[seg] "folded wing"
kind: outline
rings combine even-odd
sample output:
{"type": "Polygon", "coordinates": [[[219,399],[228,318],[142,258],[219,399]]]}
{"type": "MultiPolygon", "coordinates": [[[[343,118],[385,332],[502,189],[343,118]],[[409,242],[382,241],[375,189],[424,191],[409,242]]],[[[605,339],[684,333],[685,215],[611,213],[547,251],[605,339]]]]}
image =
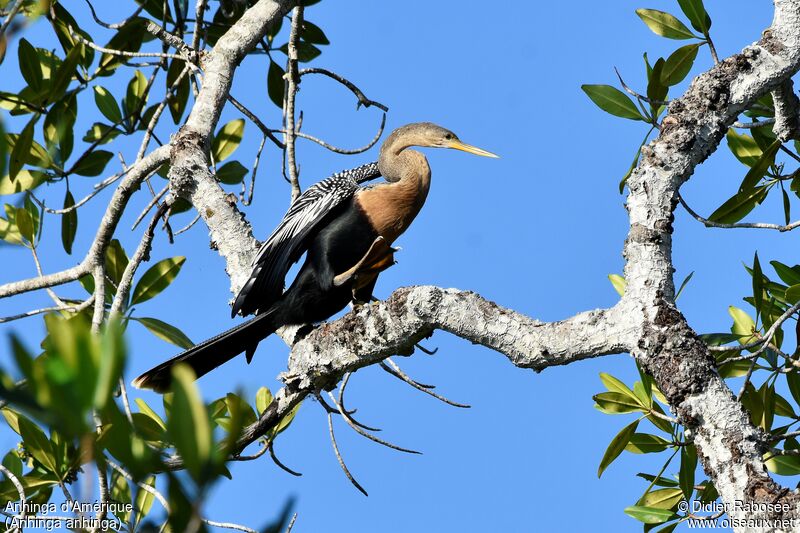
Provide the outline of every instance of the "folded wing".
{"type": "Polygon", "coordinates": [[[306,251],[321,222],[341,203],[350,199],[361,183],[379,176],[376,164],[372,163],[354,169],[336,174],[323,180],[309,188],[293,202],[283,219],[267,240],[262,244],[253,262],[251,275],[235,299],[232,310],[232,317],[237,314],[248,315],[255,312],[267,310],[282,294],[286,275],[289,269],[306,251]]]}

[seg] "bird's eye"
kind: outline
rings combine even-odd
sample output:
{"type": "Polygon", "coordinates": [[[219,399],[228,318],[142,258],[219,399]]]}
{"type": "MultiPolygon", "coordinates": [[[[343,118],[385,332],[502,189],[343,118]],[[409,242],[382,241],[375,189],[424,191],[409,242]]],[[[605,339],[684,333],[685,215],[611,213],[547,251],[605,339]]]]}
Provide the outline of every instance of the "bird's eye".
{"type": "Polygon", "coordinates": [[[454,134],[448,133],[445,135],[445,139],[448,140],[452,140],[454,134]]]}

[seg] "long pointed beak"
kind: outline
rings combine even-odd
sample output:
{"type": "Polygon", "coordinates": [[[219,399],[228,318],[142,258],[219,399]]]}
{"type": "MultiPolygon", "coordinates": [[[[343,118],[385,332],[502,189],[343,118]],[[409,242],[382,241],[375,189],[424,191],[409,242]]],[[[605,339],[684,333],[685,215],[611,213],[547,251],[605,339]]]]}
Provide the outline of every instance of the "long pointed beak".
{"type": "Polygon", "coordinates": [[[499,156],[495,154],[471,145],[466,144],[458,140],[454,140],[449,143],[448,147],[481,156],[495,158],[499,158],[499,156]]]}

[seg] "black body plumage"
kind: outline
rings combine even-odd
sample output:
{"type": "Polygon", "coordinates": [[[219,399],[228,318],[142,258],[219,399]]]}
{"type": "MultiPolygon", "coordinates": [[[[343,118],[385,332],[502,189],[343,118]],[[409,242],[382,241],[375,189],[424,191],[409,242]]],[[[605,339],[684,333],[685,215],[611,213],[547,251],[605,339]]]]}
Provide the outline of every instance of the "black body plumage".
{"type": "MultiPolygon", "coordinates": [[[[335,174],[309,188],[294,201],[279,225],[261,246],[253,263],[251,275],[235,299],[232,314],[257,314],[254,318],[188,349],[180,354],[150,370],[135,380],[135,385],[163,392],[169,387],[172,366],[180,362],[188,363],[198,377],[245,351],[249,362],[259,342],[280,327],[287,325],[315,323],[324,320],[343,309],[354,297],[352,283],[347,283],[337,287],[333,285],[333,276],[350,268],[366,253],[377,234],[356,204],[354,196],[362,183],[380,175],[375,162],[351,170],[335,174]],[[284,280],[289,269],[305,252],[306,259],[290,288],[284,292],[284,280]]],[[[370,301],[374,281],[356,292],[356,297],[362,301],[370,301]]]]}

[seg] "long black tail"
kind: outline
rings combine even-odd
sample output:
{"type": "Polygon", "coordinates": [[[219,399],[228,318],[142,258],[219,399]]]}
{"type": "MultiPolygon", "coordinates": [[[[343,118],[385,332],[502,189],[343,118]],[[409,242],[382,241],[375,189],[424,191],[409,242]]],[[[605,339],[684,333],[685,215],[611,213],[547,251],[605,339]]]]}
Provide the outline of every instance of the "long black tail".
{"type": "Polygon", "coordinates": [[[194,371],[198,378],[228,361],[243,352],[247,350],[248,363],[259,341],[273,333],[281,324],[274,324],[275,313],[269,311],[226,331],[190,348],[169,360],[149,370],[138,377],[132,383],[138,388],[148,388],[161,393],[166,392],[169,388],[171,381],[171,368],[178,363],[188,364],[194,371]]]}

